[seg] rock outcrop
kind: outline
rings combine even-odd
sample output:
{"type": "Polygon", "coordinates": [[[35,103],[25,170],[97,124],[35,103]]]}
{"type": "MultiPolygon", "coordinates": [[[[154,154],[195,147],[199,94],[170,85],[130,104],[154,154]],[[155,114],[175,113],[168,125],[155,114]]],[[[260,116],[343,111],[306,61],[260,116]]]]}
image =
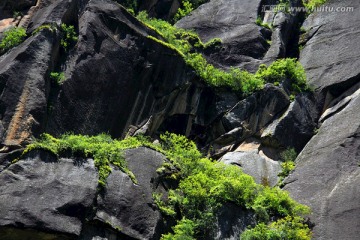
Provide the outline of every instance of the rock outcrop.
{"type": "MultiPolygon", "coordinates": [[[[327,7],[353,7],[353,12],[316,12],[309,15],[293,12],[261,12],[262,6],[274,2],[255,0],[214,0],[202,5],[188,16],[177,22],[175,26],[195,30],[204,42],[216,38],[223,40],[220,48],[207,49],[202,53],[209,62],[220,68],[240,67],[255,72],[262,63],[268,64],[278,58],[298,56],[298,37],[301,47],[299,59],[305,68],[309,81],[316,92],[299,94],[293,99],[283,87],[267,83],[263,89],[245,97],[226,88],[213,88],[198,77],[179,52],[167,45],[156,31],[138,20],[116,1],[106,0],[25,0],[21,1],[0,1],[0,33],[12,26],[26,27],[28,36],[26,40],[0,57],[0,238],[5,240],[40,239],[160,239],[162,233],[171,230],[172,222],[166,223],[154,203],[152,193],[156,191],[166,194],[166,185],[162,184],[156,171],[166,161],[165,156],[153,150],[143,147],[125,151],[125,158],[138,183],[113,165],[105,189],[98,188],[98,175],[92,158],[57,157],[48,152],[38,150],[21,157],[23,147],[45,131],[56,136],[66,133],[93,135],[105,132],[116,138],[142,134],[156,137],[167,131],[185,135],[195,141],[204,154],[225,163],[239,166],[259,183],[271,186],[278,185],[280,171],[279,153],[289,147],[301,152],[296,161],[296,168],[282,183],[294,198],[313,209],[308,221],[313,225],[314,239],[358,239],[360,226],[359,216],[360,212],[360,99],[359,32],[360,20],[358,0],[328,0],[327,7]],[[79,39],[66,50],[60,43],[64,35],[60,27],[63,23],[73,26],[79,39]],[[51,73],[64,73],[65,80],[57,82],[50,77],[51,73]],[[9,9],[21,10],[26,16],[14,19],[9,9]],[[299,37],[300,25],[306,17],[303,28],[307,32],[299,37]],[[270,30],[265,23],[273,26],[270,30]]],[[[213,239],[237,239],[246,226],[255,224],[254,214],[227,202],[217,216],[213,239]]],[[[172,18],[181,2],[177,0],[140,1],[139,9],[148,11],[150,15],[166,19],[172,18]]],[[[290,6],[302,6],[301,0],[291,0],[290,6]]]]}

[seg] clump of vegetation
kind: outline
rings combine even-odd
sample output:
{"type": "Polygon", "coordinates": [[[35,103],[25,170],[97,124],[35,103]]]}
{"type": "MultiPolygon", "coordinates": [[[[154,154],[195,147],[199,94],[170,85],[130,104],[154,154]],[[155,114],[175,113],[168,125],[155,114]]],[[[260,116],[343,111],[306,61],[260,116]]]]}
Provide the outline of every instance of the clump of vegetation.
{"type": "Polygon", "coordinates": [[[61,24],[60,29],[62,36],[60,44],[65,51],[68,51],[70,47],[71,46],[75,43],[76,43],[78,39],[77,34],[75,30],[75,27],[71,25],[61,24]]]}
{"type": "Polygon", "coordinates": [[[290,172],[294,170],[295,168],[295,161],[298,154],[296,152],[294,148],[289,148],[281,153],[280,155],[282,163],[281,162],[282,172],[278,175],[280,178],[280,182],[290,174],[290,172]]]}
{"type": "MultiPolygon", "coordinates": [[[[276,187],[275,188],[265,187],[254,182],[253,178],[243,173],[239,167],[216,162],[203,157],[196,147],[194,143],[181,136],[173,134],[166,134],[161,137],[163,142],[162,147],[166,155],[173,165],[172,172],[169,166],[162,168],[163,174],[168,173],[168,178],[180,180],[178,188],[170,190],[168,196],[164,202],[160,197],[155,195],[156,201],[161,211],[166,215],[178,219],[177,225],[173,228],[173,232],[163,235],[162,239],[195,239],[201,236],[208,236],[212,234],[215,226],[216,219],[216,215],[221,206],[226,202],[232,202],[246,209],[252,210],[256,213],[260,227],[265,225],[263,232],[265,235],[270,234],[273,230],[273,226],[279,229],[279,233],[283,229],[290,233],[294,232],[297,234],[303,232],[307,234],[305,239],[310,239],[310,231],[301,215],[309,213],[309,209],[306,207],[297,203],[289,197],[288,193],[276,187]],[[275,222],[271,222],[272,219],[279,219],[275,222]]],[[[257,228],[247,231],[246,235],[250,237],[251,231],[258,231],[257,228]]]]}
{"type": "Polygon", "coordinates": [[[259,223],[255,228],[247,230],[241,235],[241,240],[281,240],[285,239],[302,240],[306,240],[311,239],[312,234],[308,226],[304,222],[302,218],[296,217],[287,216],[270,224],[259,223]]]}
{"type": "Polygon", "coordinates": [[[14,27],[5,31],[4,34],[2,41],[0,43],[0,52],[3,53],[18,45],[23,42],[26,36],[27,36],[26,31],[24,28],[20,27],[14,27]]]}
{"type": "Polygon", "coordinates": [[[328,1],[326,0],[303,0],[303,3],[305,7],[311,10],[322,5],[328,1]]]}
{"type": "Polygon", "coordinates": [[[305,71],[301,64],[295,59],[287,58],[289,59],[281,59],[274,62],[268,67],[265,65],[260,65],[259,69],[256,74],[256,76],[264,80],[264,82],[271,83],[279,83],[288,81],[290,84],[290,89],[293,95],[305,91],[311,91],[311,90],[307,83],[305,71]]]}
{"type": "Polygon", "coordinates": [[[112,170],[111,165],[117,166],[126,173],[136,182],[136,178],[127,167],[123,154],[124,149],[146,146],[165,154],[168,160],[157,172],[165,179],[169,178],[178,182],[178,187],[170,189],[167,197],[163,199],[159,193],[154,193],[154,201],[164,215],[178,221],[171,232],[163,235],[161,239],[194,239],[212,234],[215,226],[216,216],[221,206],[228,201],[256,213],[258,223],[254,229],[249,229],[244,233],[247,239],[259,239],[250,237],[259,233],[271,236],[281,233],[285,236],[304,236],[304,238],[294,238],[298,239],[309,239],[310,231],[301,216],[310,212],[307,207],[296,202],[289,197],[288,193],[278,188],[265,187],[255,183],[252,177],[243,173],[239,167],[231,165],[226,165],[203,157],[196,147],[195,143],[180,135],[166,133],[161,136],[161,145],[152,144],[146,137],[130,137],[123,140],[113,140],[108,135],[86,136],[66,134],[57,139],[47,134],[43,134],[40,139],[31,144],[24,150],[23,155],[37,149],[47,150],[57,156],[90,157],[94,158],[95,165],[99,173],[99,186],[105,186],[106,179],[112,170]]]}
{"type": "Polygon", "coordinates": [[[219,69],[208,63],[201,53],[204,50],[209,47],[213,47],[221,44],[221,39],[214,39],[205,44],[200,39],[197,34],[189,30],[179,29],[167,22],[162,20],[149,18],[145,12],[140,12],[137,17],[141,21],[151,28],[157,31],[165,41],[157,39],[152,36],[148,37],[164,45],[177,51],[185,60],[188,65],[192,67],[199,77],[203,79],[209,86],[228,88],[240,92],[245,96],[249,95],[255,91],[262,89],[265,83],[270,82],[279,85],[280,81],[291,80],[291,88],[293,94],[309,90],[306,80],[305,72],[300,63],[293,59],[285,59],[276,61],[268,67],[262,65],[256,74],[252,74],[246,71],[234,68],[227,71],[219,69]]]}
{"type": "Polygon", "coordinates": [[[50,74],[50,78],[55,81],[56,84],[61,85],[65,80],[65,74],[62,72],[51,72],[50,74]]]}
{"type": "Polygon", "coordinates": [[[193,6],[191,2],[187,0],[183,1],[182,2],[182,7],[178,9],[178,10],[174,17],[174,21],[177,21],[186,16],[194,10],[193,6]]]}
{"type": "Polygon", "coordinates": [[[48,151],[52,153],[57,157],[70,155],[77,157],[90,157],[94,158],[94,162],[99,174],[99,184],[101,187],[105,186],[107,177],[112,172],[111,165],[117,166],[121,170],[129,175],[132,180],[136,183],[136,179],[132,172],[127,168],[125,160],[123,156],[123,150],[133,148],[149,144],[144,138],[127,138],[124,140],[113,140],[109,135],[103,134],[96,136],[89,136],[65,134],[59,138],[55,138],[48,134],[43,134],[40,139],[27,146],[23,153],[23,155],[33,150],[40,149],[48,151]]]}
{"type": "Polygon", "coordinates": [[[268,23],[264,23],[261,17],[259,17],[256,19],[256,23],[258,26],[262,26],[263,27],[271,30],[272,28],[268,23]]]}

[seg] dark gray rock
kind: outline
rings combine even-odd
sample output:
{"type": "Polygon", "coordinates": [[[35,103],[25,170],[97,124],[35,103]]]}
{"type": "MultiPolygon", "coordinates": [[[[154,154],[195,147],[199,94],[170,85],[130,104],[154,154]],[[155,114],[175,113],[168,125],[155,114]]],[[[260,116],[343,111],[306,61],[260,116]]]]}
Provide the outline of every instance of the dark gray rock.
{"type": "Polygon", "coordinates": [[[214,127],[210,130],[208,134],[212,140],[211,144],[216,148],[222,147],[230,144],[239,143],[251,136],[258,133],[259,131],[272,122],[276,115],[284,111],[288,106],[290,102],[288,96],[283,89],[274,86],[270,84],[267,84],[264,89],[255,93],[239,102],[222,117],[217,123],[213,123],[214,127]]]}
{"type": "Polygon", "coordinates": [[[274,186],[278,183],[279,179],[278,175],[282,170],[280,163],[272,160],[263,156],[259,155],[259,152],[229,152],[222,157],[220,161],[226,164],[230,164],[240,166],[245,173],[253,177],[257,183],[270,186],[274,186]]]}
{"type": "Polygon", "coordinates": [[[27,239],[46,239],[39,236],[46,236],[47,231],[49,236],[59,234],[55,239],[64,235],[68,238],[73,238],[80,235],[82,227],[82,223],[92,210],[93,203],[96,196],[97,180],[98,180],[97,173],[92,160],[78,161],[67,159],[57,159],[49,153],[41,152],[34,153],[12,165],[0,173],[1,184],[0,189],[1,194],[0,199],[0,230],[7,239],[17,240],[24,239],[23,236],[27,236],[27,239]],[[16,230],[17,228],[30,230],[16,230]]]}
{"type": "Polygon", "coordinates": [[[148,16],[167,20],[171,21],[174,17],[178,9],[181,5],[181,1],[179,0],[148,0],[146,1],[140,1],[139,4],[139,11],[145,11],[150,15],[148,16]]]}
{"type": "Polygon", "coordinates": [[[248,210],[245,210],[236,205],[232,203],[226,203],[220,210],[217,219],[217,232],[213,238],[217,240],[228,240],[239,239],[241,234],[248,226],[255,225],[256,221],[255,216],[253,212],[248,210]]]}
{"type": "Polygon", "coordinates": [[[359,165],[360,153],[360,89],[351,96],[349,103],[334,115],[328,117],[323,123],[319,130],[317,135],[313,137],[296,160],[297,166],[294,172],[285,181],[287,184],[285,188],[298,201],[311,207],[313,213],[310,217],[311,222],[315,223],[314,232],[314,239],[357,239],[360,234],[360,222],[359,218],[360,210],[360,169],[359,165]]]}
{"type": "MultiPolygon", "coordinates": [[[[195,89],[186,85],[193,76],[191,72],[180,55],[175,51],[158,42],[146,37],[152,35],[160,38],[154,31],[146,27],[117,4],[110,1],[91,1],[85,6],[86,11],[80,12],[79,25],[79,40],[65,63],[65,70],[66,80],[52,101],[53,111],[49,118],[48,131],[54,134],[58,134],[70,131],[83,134],[97,134],[103,132],[108,132],[115,137],[125,136],[130,126],[143,126],[153,114],[153,126],[149,126],[150,134],[156,131],[168,115],[192,112],[185,107],[173,109],[178,96],[189,95],[184,89],[195,89]]],[[[178,106],[184,106],[178,102],[178,106]]]]}
{"type": "MultiPolygon", "coordinates": [[[[127,150],[125,154],[129,169],[133,172],[138,182],[137,184],[134,184],[127,174],[117,170],[114,170],[107,179],[107,185],[104,194],[98,197],[98,206],[96,218],[111,225],[114,229],[118,229],[127,236],[136,239],[160,239],[162,218],[153,202],[152,194],[159,185],[158,175],[156,171],[162,164],[165,158],[162,154],[147,148],[142,147],[137,149],[127,150]]],[[[161,184],[158,190],[161,191],[161,184]]]]}
{"type": "Polygon", "coordinates": [[[295,101],[291,103],[286,112],[281,115],[268,126],[262,133],[262,141],[275,147],[291,148],[295,148],[296,152],[300,152],[313,135],[315,130],[317,126],[317,121],[319,117],[319,109],[317,109],[316,102],[314,98],[311,94],[303,94],[296,97],[295,101]]]}
{"type": "Polygon", "coordinates": [[[9,145],[19,145],[29,140],[33,135],[37,136],[44,128],[44,124],[47,108],[47,95],[49,91],[49,83],[46,81],[49,68],[53,59],[52,54],[56,36],[48,30],[44,30],[39,33],[31,37],[17,47],[0,57],[0,119],[3,130],[1,132],[0,140],[2,144],[9,145]]]}
{"type": "Polygon", "coordinates": [[[310,83],[317,88],[330,88],[332,94],[337,95],[355,83],[359,81],[360,71],[360,64],[357,60],[360,53],[359,40],[360,42],[360,35],[358,31],[360,23],[359,5],[357,0],[332,0],[324,5],[335,9],[338,7],[353,7],[353,12],[342,12],[328,11],[316,12],[310,15],[305,21],[303,26],[308,32],[308,37],[304,48],[301,52],[300,61],[305,68],[310,83]]]}
{"type": "Polygon", "coordinates": [[[221,47],[221,51],[215,52],[209,55],[208,59],[215,64],[226,67],[233,66],[238,66],[247,67],[249,70],[256,71],[258,63],[257,60],[263,58],[269,46],[262,32],[260,27],[256,25],[257,15],[261,0],[217,0],[202,5],[191,13],[190,15],[185,17],[176,23],[177,27],[188,29],[192,29],[196,31],[204,42],[206,42],[214,38],[220,38],[223,43],[221,47]]]}

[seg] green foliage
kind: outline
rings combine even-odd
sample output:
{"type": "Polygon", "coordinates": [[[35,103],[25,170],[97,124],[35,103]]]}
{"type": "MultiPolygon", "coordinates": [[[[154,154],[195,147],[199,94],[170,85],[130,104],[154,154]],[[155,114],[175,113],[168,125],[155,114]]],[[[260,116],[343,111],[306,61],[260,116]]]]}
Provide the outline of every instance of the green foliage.
{"type": "Polygon", "coordinates": [[[193,238],[194,234],[194,230],[196,226],[196,225],[193,221],[183,218],[182,220],[178,221],[176,225],[173,229],[174,230],[174,234],[171,233],[163,235],[161,238],[161,240],[195,240],[195,238],[193,238]]]}
{"type": "Polygon", "coordinates": [[[270,224],[266,224],[262,223],[258,224],[255,228],[247,230],[241,235],[241,240],[281,240],[285,239],[298,240],[307,240],[311,239],[311,232],[307,225],[305,224],[303,219],[299,217],[294,217],[288,216],[277,221],[270,224]]]}
{"type": "MultiPolygon", "coordinates": [[[[201,236],[205,236],[213,232],[216,215],[223,203],[228,202],[232,202],[244,208],[250,209],[256,212],[259,222],[267,223],[271,219],[277,218],[296,217],[309,212],[308,208],[297,203],[289,197],[288,193],[277,188],[273,188],[265,187],[254,182],[253,178],[243,173],[237,166],[227,165],[206,158],[202,158],[201,154],[197,149],[194,143],[179,135],[167,133],[161,136],[162,144],[162,149],[177,171],[176,177],[179,181],[178,187],[169,191],[167,199],[162,200],[160,195],[154,196],[155,201],[164,214],[171,217],[180,216],[180,220],[174,228],[174,232],[164,235],[162,239],[193,239],[201,236]]],[[[173,179],[174,172],[171,172],[168,177],[173,179]]],[[[306,225],[303,229],[308,229],[306,225]]]]}
{"type": "Polygon", "coordinates": [[[191,31],[177,28],[166,21],[155,19],[150,19],[145,12],[140,12],[137,17],[142,22],[159,33],[165,41],[156,38],[152,36],[147,37],[177,51],[185,60],[188,65],[192,67],[199,77],[203,79],[209,86],[228,88],[240,92],[245,96],[263,88],[265,82],[270,82],[275,84],[287,80],[291,80],[291,89],[293,94],[308,90],[305,72],[300,63],[293,59],[285,59],[276,61],[268,67],[263,64],[255,75],[248,72],[233,68],[228,71],[221,70],[208,63],[201,53],[204,49],[220,45],[221,39],[214,39],[205,44],[200,39],[197,34],[191,31]]]}
{"type": "Polygon", "coordinates": [[[138,6],[138,0],[115,0],[118,2],[126,8],[132,10],[130,11],[135,12],[137,10],[138,6]]]}
{"type": "Polygon", "coordinates": [[[75,30],[75,27],[71,25],[61,24],[60,28],[62,36],[60,44],[65,51],[68,51],[71,45],[73,45],[78,39],[77,34],[75,30]]]}
{"type": "Polygon", "coordinates": [[[186,16],[194,10],[194,9],[191,2],[190,2],[186,0],[184,1],[182,1],[182,7],[178,9],[178,10],[174,17],[174,21],[177,21],[186,16]]]}
{"type": "Polygon", "coordinates": [[[268,23],[264,23],[261,17],[258,17],[256,20],[256,24],[263,27],[271,30],[272,28],[268,23]]]}
{"type": "Polygon", "coordinates": [[[303,3],[305,7],[311,10],[322,5],[328,1],[326,0],[303,0],[303,3]]]}
{"type": "Polygon", "coordinates": [[[20,27],[14,27],[5,31],[4,34],[2,41],[0,43],[0,50],[1,52],[5,52],[18,45],[23,42],[26,36],[26,31],[24,28],[20,27]]]}
{"type": "Polygon", "coordinates": [[[99,185],[104,187],[106,183],[106,179],[111,172],[111,164],[128,174],[132,180],[136,183],[136,179],[132,172],[127,168],[125,160],[122,153],[124,149],[134,148],[145,145],[145,146],[150,145],[145,138],[127,138],[121,141],[117,140],[113,140],[110,136],[103,134],[96,136],[73,135],[67,134],[63,135],[59,138],[55,138],[48,134],[43,134],[40,139],[27,146],[23,153],[23,155],[35,149],[41,149],[53,153],[56,157],[69,155],[77,157],[90,157],[94,158],[94,162],[99,174],[99,185]]]}
{"type": "Polygon", "coordinates": [[[65,80],[65,74],[62,72],[51,72],[50,74],[50,78],[56,82],[54,83],[58,83],[56,84],[61,85],[65,80]]]}
{"type": "Polygon", "coordinates": [[[32,35],[34,35],[43,30],[43,29],[47,29],[52,32],[56,31],[56,25],[50,24],[44,24],[46,25],[42,25],[36,29],[32,32],[32,35]]]}
{"type": "Polygon", "coordinates": [[[297,155],[297,154],[294,148],[289,148],[281,153],[281,158],[282,164],[281,162],[282,172],[278,175],[280,178],[280,182],[290,174],[290,172],[294,170],[295,168],[295,162],[297,155]]]}
{"type": "Polygon", "coordinates": [[[270,83],[290,81],[290,89],[292,94],[296,94],[305,91],[311,91],[306,81],[306,76],[305,71],[301,64],[295,59],[288,58],[286,59],[281,59],[274,62],[267,68],[265,64],[260,65],[259,69],[255,75],[259,78],[263,79],[264,81],[270,83]]]}

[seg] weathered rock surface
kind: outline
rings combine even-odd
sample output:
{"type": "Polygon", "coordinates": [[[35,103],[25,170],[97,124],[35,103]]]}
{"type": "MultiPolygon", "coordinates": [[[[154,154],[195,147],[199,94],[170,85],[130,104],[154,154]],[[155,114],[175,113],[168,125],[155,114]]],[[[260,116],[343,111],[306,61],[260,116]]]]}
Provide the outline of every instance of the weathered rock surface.
{"type": "Polygon", "coordinates": [[[317,121],[319,117],[319,110],[316,105],[316,101],[312,95],[308,94],[298,95],[295,100],[295,101],[291,103],[286,112],[281,115],[270,124],[262,133],[262,141],[269,145],[279,148],[279,147],[288,148],[295,148],[296,152],[300,152],[313,135],[317,127],[317,121]]]}
{"type": "MultiPolygon", "coordinates": [[[[124,153],[128,163],[129,169],[133,172],[139,184],[135,185],[128,175],[118,170],[112,172],[108,178],[108,182],[104,195],[99,195],[97,200],[98,206],[96,217],[101,220],[110,224],[114,229],[119,228],[121,232],[135,239],[160,239],[162,220],[160,213],[156,210],[156,206],[153,202],[152,193],[156,190],[159,185],[158,175],[156,171],[162,164],[165,159],[163,155],[147,148],[141,148],[128,150],[124,153]]],[[[157,191],[161,191],[161,184],[160,187],[157,191]]]]}
{"type": "Polygon", "coordinates": [[[313,213],[310,219],[315,225],[314,230],[314,239],[357,239],[360,234],[360,222],[359,218],[360,210],[360,169],[359,165],[360,155],[360,89],[353,94],[350,102],[339,112],[324,121],[317,135],[311,139],[297,159],[297,166],[294,172],[287,178],[285,190],[288,190],[295,199],[311,207],[313,213]]]}
{"type": "Polygon", "coordinates": [[[39,33],[31,37],[19,46],[0,57],[0,119],[1,123],[0,132],[0,138],[1,144],[10,145],[18,145],[29,140],[32,136],[36,136],[44,129],[47,107],[47,95],[49,92],[49,82],[46,81],[49,68],[53,60],[52,52],[55,47],[56,36],[48,30],[44,30],[39,33]]]}
{"type": "Polygon", "coordinates": [[[353,7],[353,12],[331,12],[327,11],[312,13],[306,20],[303,26],[308,32],[305,46],[300,55],[300,61],[306,69],[308,80],[314,86],[322,89],[329,88],[334,96],[340,93],[355,83],[359,82],[360,70],[360,64],[357,60],[360,53],[360,48],[358,44],[360,40],[360,35],[358,31],[360,23],[359,4],[357,0],[333,0],[328,2],[325,6],[335,9],[339,7],[353,7]]]}
{"type": "Polygon", "coordinates": [[[230,152],[224,155],[220,160],[226,164],[238,165],[246,174],[254,177],[255,181],[260,184],[271,186],[275,186],[278,183],[279,179],[278,175],[282,170],[279,162],[270,159],[263,156],[260,156],[258,152],[230,152]]]}
{"type": "Polygon", "coordinates": [[[134,184],[128,175],[118,170],[114,169],[108,178],[105,190],[99,193],[97,189],[98,183],[98,174],[92,159],[74,159],[62,158],[58,160],[52,155],[46,152],[32,152],[27,157],[8,167],[0,173],[1,184],[0,189],[0,232],[3,239],[15,240],[30,239],[94,239],[107,236],[111,239],[159,239],[163,230],[162,219],[160,214],[154,205],[152,195],[153,191],[164,191],[157,175],[156,171],[162,164],[165,158],[163,155],[147,148],[138,148],[125,151],[125,157],[129,168],[134,174],[138,183],[134,184]]]}
{"type": "Polygon", "coordinates": [[[93,203],[96,196],[97,178],[97,173],[92,160],[79,161],[75,161],[71,159],[60,159],[57,161],[55,157],[47,153],[42,152],[26,158],[19,161],[0,173],[1,184],[0,189],[1,194],[0,199],[0,230],[5,239],[22,239],[23,233],[12,234],[15,228],[33,229],[35,236],[27,236],[31,239],[35,239],[37,232],[46,232],[63,235],[69,238],[80,235],[82,227],[82,223],[92,209],[93,203]]]}
{"type": "MultiPolygon", "coordinates": [[[[260,0],[249,1],[247,0],[219,0],[210,2],[202,5],[188,16],[185,17],[176,23],[177,27],[189,29],[194,29],[199,35],[204,42],[206,42],[214,38],[220,38],[223,43],[220,52],[216,52],[209,56],[209,60],[222,66],[246,66],[248,62],[260,59],[264,56],[269,46],[264,35],[262,33],[261,28],[255,23],[257,18],[258,8],[260,5],[260,0]]],[[[247,67],[254,71],[257,67],[252,64],[247,67]]]]}
{"type": "Polygon", "coordinates": [[[145,1],[140,1],[139,4],[139,11],[144,11],[148,12],[149,16],[152,17],[159,18],[167,20],[172,20],[174,17],[178,9],[181,5],[181,1],[179,0],[149,0],[145,1]]]}

